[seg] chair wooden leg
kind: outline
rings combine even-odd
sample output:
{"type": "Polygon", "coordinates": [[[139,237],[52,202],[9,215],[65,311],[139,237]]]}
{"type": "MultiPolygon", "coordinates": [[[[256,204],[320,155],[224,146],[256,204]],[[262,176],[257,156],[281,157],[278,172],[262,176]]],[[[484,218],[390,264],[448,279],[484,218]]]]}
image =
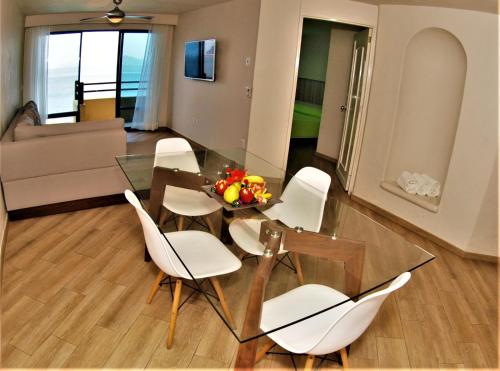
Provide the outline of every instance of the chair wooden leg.
{"type": "Polygon", "coordinates": [[[184,230],[184,225],[185,217],[183,215],[179,215],[178,217],[177,226],[178,231],[180,231],[184,230]]]}
{"type": "Polygon", "coordinates": [[[158,226],[159,224],[160,228],[162,226],[166,223],[167,219],[171,213],[171,212],[164,207],[162,207],[160,213],[160,217],[158,226]]]}
{"type": "Polygon", "coordinates": [[[232,329],[236,329],[235,323],[225,300],[222,289],[220,285],[220,283],[217,277],[211,277],[209,279],[220,301],[222,309],[228,322],[232,329]]]}
{"type": "Polygon", "coordinates": [[[262,347],[257,353],[256,355],[255,362],[256,363],[263,359],[268,351],[276,344],[275,342],[268,338],[262,347]]]}
{"type": "Polygon", "coordinates": [[[212,234],[217,237],[217,232],[213,223],[209,216],[203,216],[203,218],[207,225],[211,233],[212,234]]]}
{"type": "Polygon", "coordinates": [[[182,286],[182,280],[177,278],[172,306],[171,313],[168,336],[167,341],[167,349],[170,349],[172,347],[175,330],[176,321],[181,294],[182,286]]]}
{"type": "Polygon", "coordinates": [[[241,262],[243,259],[243,258],[248,254],[244,251],[241,251],[239,255],[238,254],[238,258],[241,262]]]}
{"type": "Polygon", "coordinates": [[[315,361],[315,356],[313,355],[308,355],[306,361],[304,369],[304,371],[310,371],[313,369],[314,359],[315,361]]]}
{"type": "Polygon", "coordinates": [[[162,280],[166,275],[161,269],[151,287],[151,289],[147,299],[147,304],[151,304],[152,301],[159,288],[160,284],[160,283],[162,280]]]}
{"type": "Polygon", "coordinates": [[[345,369],[349,368],[348,363],[347,351],[346,348],[342,348],[341,350],[340,348],[340,353],[343,366],[344,370],[345,369]]]}
{"type": "Polygon", "coordinates": [[[300,256],[296,253],[291,253],[292,259],[295,266],[297,272],[297,276],[298,280],[301,285],[304,285],[304,278],[302,269],[299,257],[300,256]]]}

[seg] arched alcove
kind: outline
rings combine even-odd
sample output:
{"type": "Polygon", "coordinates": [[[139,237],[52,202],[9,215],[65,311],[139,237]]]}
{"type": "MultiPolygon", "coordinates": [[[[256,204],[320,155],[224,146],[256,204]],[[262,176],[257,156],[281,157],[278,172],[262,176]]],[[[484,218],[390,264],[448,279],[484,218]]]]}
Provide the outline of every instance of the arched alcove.
{"type": "MultiPolygon", "coordinates": [[[[460,114],[467,67],[467,59],[463,46],[457,38],[446,30],[437,28],[427,28],[417,33],[409,42],[406,49],[400,85],[398,106],[391,146],[385,176],[386,182],[393,183],[404,170],[426,173],[439,181],[444,185],[454,144],[460,114]]],[[[437,205],[440,200],[432,200],[432,204],[437,205]]]]}

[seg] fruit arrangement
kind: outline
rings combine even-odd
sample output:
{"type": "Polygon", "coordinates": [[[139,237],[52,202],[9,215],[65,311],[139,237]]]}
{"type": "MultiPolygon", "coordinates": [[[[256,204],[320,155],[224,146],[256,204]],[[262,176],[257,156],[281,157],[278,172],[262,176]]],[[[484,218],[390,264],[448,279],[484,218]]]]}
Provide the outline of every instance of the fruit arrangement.
{"type": "Polygon", "coordinates": [[[263,177],[255,175],[247,175],[246,170],[236,169],[232,169],[228,167],[225,172],[226,174],[225,179],[219,179],[212,188],[211,191],[223,197],[224,201],[234,207],[239,207],[244,204],[266,204],[272,196],[271,193],[267,193],[266,183],[263,177]]]}

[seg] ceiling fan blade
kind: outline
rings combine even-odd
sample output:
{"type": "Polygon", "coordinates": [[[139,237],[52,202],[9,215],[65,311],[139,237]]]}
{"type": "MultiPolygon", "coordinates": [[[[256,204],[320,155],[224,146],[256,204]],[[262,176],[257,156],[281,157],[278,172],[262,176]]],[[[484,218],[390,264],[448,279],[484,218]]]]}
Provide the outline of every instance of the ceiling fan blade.
{"type": "Polygon", "coordinates": [[[154,18],[151,16],[147,16],[131,15],[126,15],[125,18],[132,19],[138,19],[147,20],[151,20],[154,18]]]}
{"type": "Polygon", "coordinates": [[[80,19],[80,22],[94,21],[95,20],[106,19],[106,16],[101,16],[103,17],[93,17],[80,19]]]}

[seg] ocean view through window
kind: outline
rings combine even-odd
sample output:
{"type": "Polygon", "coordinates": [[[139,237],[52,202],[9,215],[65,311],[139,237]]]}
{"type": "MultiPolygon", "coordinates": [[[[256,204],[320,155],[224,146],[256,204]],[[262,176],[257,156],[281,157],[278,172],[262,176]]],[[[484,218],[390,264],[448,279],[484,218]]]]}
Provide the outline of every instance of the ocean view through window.
{"type": "Polygon", "coordinates": [[[132,119],[144,58],[148,35],[148,31],[142,30],[118,31],[92,31],[58,32],[51,33],[49,41],[48,72],[48,103],[49,123],[72,122],[80,120],[80,107],[76,98],[76,90],[79,83],[83,84],[83,96],[80,101],[102,99],[114,100],[115,117],[122,117],[129,123],[132,119]]]}

